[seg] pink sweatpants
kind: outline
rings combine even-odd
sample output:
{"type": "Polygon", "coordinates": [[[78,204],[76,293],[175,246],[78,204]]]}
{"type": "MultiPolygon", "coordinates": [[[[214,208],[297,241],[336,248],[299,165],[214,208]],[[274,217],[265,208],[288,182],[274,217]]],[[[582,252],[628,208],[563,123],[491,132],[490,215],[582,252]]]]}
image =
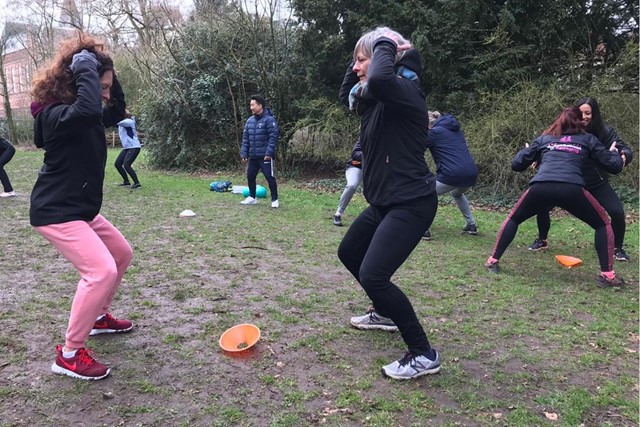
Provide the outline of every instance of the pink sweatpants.
{"type": "Polygon", "coordinates": [[[132,250],[130,245],[118,230],[99,213],[92,221],[75,221],[35,227],[36,231],[50,241],[58,251],[74,265],[81,277],[72,303],[65,344],[70,348],[79,348],[84,347],[85,342],[98,316],[107,312],[124,275],[132,259],[132,250]]]}

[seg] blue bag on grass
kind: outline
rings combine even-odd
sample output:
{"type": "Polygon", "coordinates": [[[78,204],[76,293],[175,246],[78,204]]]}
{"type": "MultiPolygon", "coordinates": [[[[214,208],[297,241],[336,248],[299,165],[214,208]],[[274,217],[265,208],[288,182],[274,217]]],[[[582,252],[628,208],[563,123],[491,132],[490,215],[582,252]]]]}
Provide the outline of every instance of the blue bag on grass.
{"type": "Polygon", "coordinates": [[[231,181],[215,181],[210,184],[210,191],[221,192],[231,191],[230,190],[232,183],[231,181]]]}

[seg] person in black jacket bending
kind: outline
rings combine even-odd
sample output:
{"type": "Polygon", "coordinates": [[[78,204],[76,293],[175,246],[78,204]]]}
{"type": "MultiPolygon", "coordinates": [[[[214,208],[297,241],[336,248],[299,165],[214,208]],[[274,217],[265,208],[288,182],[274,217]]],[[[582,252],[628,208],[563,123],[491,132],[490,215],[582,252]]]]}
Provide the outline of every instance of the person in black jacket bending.
{"type": "Polygon", "coordinates": [[[96,360],[84,345],[89,335],[124,332],[133,328],[131,321],[115,318],[108,311],[123,277],[132,259],[132,248],[119,230],[100,214],[103,197],[103,186],[107,153],[105,127],[114,126],[124,118],[126,105],[123,91],[115,75],[113,61],[96,40],[89,36],[81,34],[62,44],[51,64],[40,70],[33,83],[31,111],[34,118],[34,144],[44,150],[44,161],[31,194],[30,221],[35,230],[51,243],[78,270],[80,277],[72,303],[64,345],[56,346],[57,356],[51,367],[53,372],[85,380],[99,380],[109,375],[111,369],[96,360]]]}
{"type": "Polygon", "coordinates": [[[563,110],[551,126],[530,145],[516,154],[512,162],[512,170],[522,172],[535,162],[539,165],[538,171],[530,181],[530,186],[520,198],[500,228],[494,249],[485,266],[490,272],[499,273],[499,260],[515,236],[519,225],[529,218],[541,212],[547,212],[555,206],[561,207],[590,226],[595,230],[595,245],[599,260],[601,272],[596,283],[600,287],[620,286],[625,282],[613,272],[613,234],[610,220],[602,206],[598,202],[584,187],[583,171],[584,163],[592,160],[609,173],[619,173],[623,167],[623,159],[613,144],[609,151],[595,136],[585,132],[580,109],[575,106],[563,110]]]}
{"type": "Polygon", "coordinates": [[[11,197],[15,196],[15,193],[4,167],[13,157],[15,153],[15,149],[9,141],[2,137],[0,137],[0,182],[2,185],[4,191],[0,193],[0,197],[4,198],[11,197]]]}
{"type": "MultiPolygon", "coordinates": [[[[630,261],[623,247],[626,228],[624,206],[609,182],[609,174],[595,163],[588,160],[584,166],[583,176],[586,188],[606,210],[611,219],[611,225],[614,235],[614,258],[618,261],[630,261]]],[[[607,150],[614,142],[624,161],[625,166],[632,162],[633,152],[618,135],[614,129],[605,125],[596,99],[591,97],[585,97],[576,102],[582,114],[582,122],[588,132],[597,137],[607,150]]],[[[533,243],[529,246],[529,250],[534,251],[542,250],[548,248],[547,237],[551,225],[549,212],[541,212],[537,214],[538,236],[533,243]]]]}
{"type": "Polygon", "coordinates": [[[400,34],[385,27],[381,27],[362,36],[354,48],[354,63],[347,71],[340,90],[340,98],[361,118],[360,139],[363,155],[364,196],[370,205],[355,220],[346,233],[338,249],[338,257],[364,289],[373,304],[373,308],[364,315],[351,318],[351,324],[359,329],[399,330],[408,348],[405,356],[383,367],[382,374],[397,379],[407,379],[438,372],[440,368],[440,355],[431,346],[408,298],[390,279],[415,248],[430,225],[437,211],[436,180],[428,168],[424,158],[428,140],[427,105],[418,79],[422,69],[419,53],[400,34]]]}

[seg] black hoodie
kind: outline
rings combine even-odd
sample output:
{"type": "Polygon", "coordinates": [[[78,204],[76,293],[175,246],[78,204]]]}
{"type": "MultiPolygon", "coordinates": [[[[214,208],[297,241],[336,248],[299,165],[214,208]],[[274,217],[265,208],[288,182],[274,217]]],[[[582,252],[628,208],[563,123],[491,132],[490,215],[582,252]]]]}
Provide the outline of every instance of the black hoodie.
{"type": "Polygon", "coordinates": [[[123,91],[114,73],[110,104],[109,108],[102,108],[101,86],[100,79],[96,65],[89,61],[80,61],[75,68],[74,77],[77,89],[77,98],[73,104],[55,103],[33,109],[34,113],[34,144],[45,149],[44,164],[40,171],[31,195],[30,221],[33,226],[41,226],[78,220],[92,221],[99,212],[102,204],[104,175],[107,155],[107,147],[105,135],[105,127],[114,126],[125,117],[126,106],[123,91]]]}
{"type": "MultiPolygon", "coordinates": [[[[435,178],[429,170],[424,158],[424,153],[428,146],[428,112],[424,94],[418,81],[402,78],[396,75],[398,67],[403,66],[420,75],[422,69],[418,52],[414,49],[406,51],[398,63],[395,63],[397,44],[384,36],[375,42],[367,76],[368,96],[358,103],[357,113],[361,116],[360,138],[363,154],[363,191],[366,199],[373,206],[384,208],[402,204],[412,203],[419,199],[435,194],[435,178]]],[[[340,98],[343,102],[348,101],[349,90],[359,81],[351,66],[347,71],[340,90],[340,98]]]]}

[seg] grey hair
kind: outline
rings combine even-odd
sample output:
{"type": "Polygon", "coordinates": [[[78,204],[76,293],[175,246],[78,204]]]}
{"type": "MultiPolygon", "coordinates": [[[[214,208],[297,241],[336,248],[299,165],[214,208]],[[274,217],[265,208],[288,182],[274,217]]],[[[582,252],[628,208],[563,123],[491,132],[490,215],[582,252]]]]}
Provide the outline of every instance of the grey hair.
{"type": "MultiPolygon", "coordinates": [[[[372,58],[374,42],[380,37],[389,32],[397,36],[399,44],[408,44],[411,42],[396,31],[391,29],[388,27],[379,27],[367,33],[366,33],[359,39],[354,48],[353,57],[356,61],[356,56],[360,54],[367,58],[372,58]]],[[[396,62],[403,56],[404,52],[398,52],[395,61],[396,62]]]]}
{"type": "Polygon", "coordinates": [[[429,122],[429,127],[432,127],[437,119],[441,117],[442,116],[440,112],[436,111],[430,111],[428,112],[429,122]]]}

